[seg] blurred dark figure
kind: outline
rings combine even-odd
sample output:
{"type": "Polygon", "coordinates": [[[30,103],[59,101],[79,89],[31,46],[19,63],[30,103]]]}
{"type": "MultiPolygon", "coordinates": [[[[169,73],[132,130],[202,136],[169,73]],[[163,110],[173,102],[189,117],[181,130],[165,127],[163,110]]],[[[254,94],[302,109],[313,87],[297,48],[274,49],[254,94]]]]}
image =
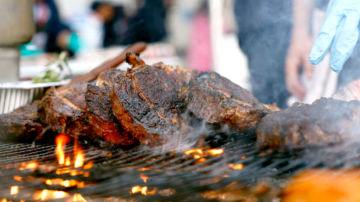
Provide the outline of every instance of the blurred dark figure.
{"type": "Polygon", "coordinates": [[[56,5],[53,0],[36,0],[34,8],[34,13],[37,33],[34,38],[34,43],[47,52],[60,52],[66,50],[73,54],[80,48],[80,44],[78,36],[70,30],[68,26],[61,22],[59,13],[56,5]]]}
{"type": "Polygon", "coordinates": [[[129,19],[128,28],[124,35],[122,40],[122,44],[126,45],[131,44],[140,41],[151,43],[160,41],[167,36],[167,31],[165,26],[166,12],[166,6],[168,5],[168,1],[165,1],[165,5],[163,0],[145,0],[144,6],[138,10],[137,14],[129,19]]]}
{"type": "Polygon", "coordinates": [[[286,100],[290,95],[287,91],[285,83],[284,65],[287,52],[290,43],[292,26],[292,0],[236,0],[235,5],[235,12],[239,30],[238,36],[240,47],[247,56],[252,88],[254,95],[263,103],[277,103],[280,108],[287,108],[286,100]]]}
{"type": "Polygon", "coordinates": [[[122,45],[121,41],[124,34],[127,28],[126,15],[125,17],[124,8],[121,6],[114,6],[112,5],[108,2],[101,2],[97,1],[92,4],[91,8],[101,17],[104,23],[103,27],[104,31],[103,47],[108,47],[114,45],[122,45]]]}

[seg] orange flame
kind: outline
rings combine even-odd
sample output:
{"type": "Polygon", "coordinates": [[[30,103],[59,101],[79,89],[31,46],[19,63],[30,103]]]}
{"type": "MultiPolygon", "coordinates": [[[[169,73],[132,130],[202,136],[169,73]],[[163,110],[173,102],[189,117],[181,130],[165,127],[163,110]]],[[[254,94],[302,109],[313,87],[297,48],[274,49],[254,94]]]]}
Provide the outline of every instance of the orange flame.
{"type": "Polygon", "coordinates": [[[65,164],[66,166],[70,166],[71,163],[70,158],[68,155],[65,160],[65,164]]]}
{"type": "Polygon", "coordinates": [[[74,194],[73,201],[74,202],[87,202],[82,196],[81,194],[76,194],[78,193],[74,194]]]}
{"type": "Polygon", "coordinates": [[[239,170],[243,169],[244,165],[243,164],[239,164],[233,165],[234,164],[229,164],[230,167],[235,170],[239,170]]]}
{"type": "Polygon", "coordinates": [[[83,167],[84,161],[84,157],[83,150],[80,148],[78,148],[76,152],[75,164],[75,168],[78,168],[83,167]]]}
{"type": "Polygon", "coordinates": [[[61,166],[62,165],[65,163],[65,155],[64,148],[65,146],[70,140],[69,136],[68,136],[64,134],[61,134],[56,137],[55,142],[57,146],[55,150],[56,156],[57,154],[58,162],[61,166]]]}
{"type": "Polygon", "coordinates": [[[15,195],[18,194],[19,190],[19,187],[17,186],[12,186],[10,192],[11,195],[15,195]]]}

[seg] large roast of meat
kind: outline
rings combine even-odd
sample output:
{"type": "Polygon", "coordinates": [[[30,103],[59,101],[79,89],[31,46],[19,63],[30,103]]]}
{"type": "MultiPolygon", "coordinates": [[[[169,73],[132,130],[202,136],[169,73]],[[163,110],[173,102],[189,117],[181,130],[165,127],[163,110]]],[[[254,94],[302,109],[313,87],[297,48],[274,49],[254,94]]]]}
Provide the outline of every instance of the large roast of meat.
{"type": "Polygon", "coordinates": [[[193,80],[179,90],[179,97],[186,105],[187,109],[191,111],[197,117],[207,122],[207,123],[219,125],[227,124],[231,127],[243,132],[254,130],[260,121],[270,110],[258,101],[254,96],[244,89],[225,78],[214,72],[209,73],[203,72],[193,80]]]}
{"type": "Polygon", "coordinates": [[[170,138],[171,134],[180,129],[181,122],[180,115],[184,106],[182,102],[178,99],[177,92],[181,88],[181,84],[190,80],[195,73],[180,67],[172,67],[159,63],[152,66],[147,65],[140,59],[136,53],[127,53],[127,62],[132,65],[132,68],[122,74],[118,74],[113,85],[113,90],[111,95],[112,109],[115,116],[123,127],[125,131],[129,132],[143,144],[152,145],[156,145],[161,144],[164,138],[170,138]]]}
{"type": "Polygon", "coordinates": [[[262,119],[256,131],[257,139],[257,145],[260,147],[265,148],[285,150],[324,146],[342,142],[345,140],[355,140],[360,130],[360,101],[351,101],[349,102],[331,99],[322,98],[311,105],[303,104],[296,104],[287,109],[272,113],[262,119]]]}

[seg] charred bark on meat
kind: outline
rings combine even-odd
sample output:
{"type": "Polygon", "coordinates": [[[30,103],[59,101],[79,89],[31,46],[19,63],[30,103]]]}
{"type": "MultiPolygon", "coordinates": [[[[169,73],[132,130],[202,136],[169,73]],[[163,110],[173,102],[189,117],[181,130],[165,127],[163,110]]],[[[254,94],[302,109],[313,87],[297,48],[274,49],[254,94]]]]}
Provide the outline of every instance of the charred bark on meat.
{"type": "Polygon", "coordinates": [[[87,125],[85,117],[86,112],[85,107],[86,109],[85,95],[87,87],[87,83],[76,83],[59,92],[53,87],[49,89],[44,97],[38,105],[38,114],[40,119],[43,124],[51,127],[53,131],[59,133],[63,133],[67,134],[71,136],[78,135],[87,135],[87,125]]]}
{"type": "Polygon", "coordinates": [[[165,137],[170,139],[174,132],[180,129],[181,122],[180,115],[184,107],[183,103],[177,98],[177,92],[183,83],[192,78],[195,73],[180,67],[172,67],[159,63],[152,66],[147,65],[140,59],[138,54],[134,53],[127,53],[127,62],[133,67],[125,73],[117,75],[116,81],[111,95],[112,109],[115,116],[121,124],[125,131],[129,132],[142,143],[149,145],[157,145],[161,144],[165,137]],[[178,72],[182,72],[181,76],[178,72]]]}
{"type": "Polygon", "coordinates": [[[31,142],[35,140],[37,136],[43,132],[45,128],[41,123],[38,117],[37,112],[38,108],[37,107],[39,101],[35,101],[34,103],[26,105],[17,109],[10,114],[6,114],[0,115],[0,139],[4,141],[28,142],[31,142]]]}
{"type": "Polygon", "coordinates": [[[225,78],[214,72],[209,73],[203,72],[197,77],[179,90],[178,97],[185,103],[187,108],[198,118],[210,124],[219,125],[228,124],[233,129],[235,129],[241,132],[250,132],[254,131],[260,120],[271,111],[263,105],[252,95],[244,89],[225,78]]]}
{"type": "Polygon", "coordinates": [[[347,140],[356,140],[358,135],[360,119],[360,101],[351,101],[349,102],[323,98],[310,105],[304,104],[296,104],[289,108],[267,115],[261,122],[256,130],[257,140],[257,145],[262,148],[278,149],[284,151],[290,150],[325,146],[340,143],[347,140]]]}

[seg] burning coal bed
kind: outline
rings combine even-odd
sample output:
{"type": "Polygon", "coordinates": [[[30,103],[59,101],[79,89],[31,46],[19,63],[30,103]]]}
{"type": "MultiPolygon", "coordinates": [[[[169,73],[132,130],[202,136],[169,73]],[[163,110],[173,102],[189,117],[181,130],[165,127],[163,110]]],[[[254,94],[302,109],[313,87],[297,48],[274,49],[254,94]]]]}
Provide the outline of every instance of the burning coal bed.
{"type": "Polygon", "coordinates": [[[56,140],[56,145],[40,145],[0,143],[0,194],[3,201],[128,201],[259,201],[280,198],[289,179],[299,171],[312,168],[324,168],[328,169],[342,167],[349,168],[359,166],[360,152],[358,152],[359,145],[343,145],[311,152],[303,151],[299,153],[276,153],[268,151],[259,151],[251,141],[247,142],[243,139],[250,139],[246,135],[241,139],[225,144],[220,148],[197,148],[188,150],[182,153],[176,152],[158,153],[141,149],[128,151],[118,150],[102,150],[98,148],[90,148],[69,142],[70,138],[65,135],[57,135],[56,140]]]}

